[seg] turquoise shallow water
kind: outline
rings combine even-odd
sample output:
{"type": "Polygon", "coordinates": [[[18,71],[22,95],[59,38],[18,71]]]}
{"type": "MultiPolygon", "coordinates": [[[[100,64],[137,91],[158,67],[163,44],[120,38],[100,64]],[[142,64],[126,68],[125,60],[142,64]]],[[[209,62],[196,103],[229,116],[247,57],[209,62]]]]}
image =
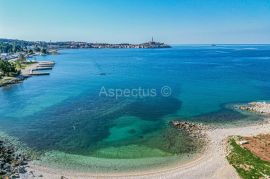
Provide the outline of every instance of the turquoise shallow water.
{"type": "Polygon", "coordinates": [[[103,167],[109,170],[107,165],[101,165],[112,161],[113,169],[129,168],[125,160],[129,161],[131,168],[138,168],[143,162],[147,166],[165,163],[195,150],[193,139],[180,132],[176,131],[168,126],[168,121],[174,119],[182,119],[201,122],[222,123],[229,123],[248,120],[257,120],[226,108],[226,104],[270,99],[270,46],[263,45],[251,46],[244,45],[232,46],[227,45],[214,47],[208,46],[176,46],[170,49],[87,49],[65,50],[60,51],[60,55],[35,57],[39,60],[53,60],[57,63],[50,76],[32,77],[20,84],[0,89],[0,130],[12,136],[16,137],[30,147],[38,151],[49,152],[48,161],[59,161],[68,156],[65,160],[75,164],[84,161],[82,165],[93,168],[93,161],[100,159],[97,167],[103,167]],[[139,89],[156,89],[158,93],[157,97],[146,97],[142,98],[130,97],[121,97],[117,99],[113,97],[99,96],[102,86],[106,89],[139,89]],[[160,90],[163,86],[169,86],[172,91],[172,96],[164,97],[159,94],[160,90]],[[80,161],[74,161],[75,157],[80,161]],[[123,165],[120,161],[125,161],[123,165]]]}

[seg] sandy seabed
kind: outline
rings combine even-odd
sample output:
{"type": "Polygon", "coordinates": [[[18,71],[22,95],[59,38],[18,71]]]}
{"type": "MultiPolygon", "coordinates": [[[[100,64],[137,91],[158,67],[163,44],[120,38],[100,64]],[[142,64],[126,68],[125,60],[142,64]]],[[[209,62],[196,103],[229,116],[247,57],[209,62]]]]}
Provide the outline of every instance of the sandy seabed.
{"type": "MultiPolygon", "coordinates": [[[[218,128],[212,128],[204,130],[209,141],[207,146],[203,153],[193,160],[186,163],[181,164],[171,167],[152,170],[148,172],[146,171],[130,173],[115,173],[111,174],[101,173],[85,173],[73,171],[61,170],[39,166],[40,165],[30,164],[30,170],[34,171],[38,177],[38,173],[42,174],[42,178],[51,179],[59,179],[63,176],[70,179],[102,178],[108,178],[112,179],[116,178],[125,179],[179,179],[192,179],[203,178],[207,179],[211,178],[215,179],[228,178],[234,179],[235,178],[240,178],[234,168],[230,165],[226,159],[227,151],[227,137],[236,135],[247,136],[252,136],[260,134],[265,134],[270,133],[270,118],[266,117],[264,122],[256,123],[251,125],[240,127],[218,128]]],[[[32,178],[28,176],[27,178],[32,178]]]]}

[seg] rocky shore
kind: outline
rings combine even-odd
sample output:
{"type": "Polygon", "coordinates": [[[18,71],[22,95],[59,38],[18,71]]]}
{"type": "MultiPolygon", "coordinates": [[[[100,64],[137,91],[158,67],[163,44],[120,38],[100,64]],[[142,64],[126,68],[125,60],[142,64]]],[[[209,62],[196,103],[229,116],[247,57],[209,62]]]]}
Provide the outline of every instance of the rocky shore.
{"type": "Polygon", "coordinates": [[[270,103],[264,102],[253,102],[243,105],[238,106],[239,109],[242,110],[252,112],[263,114],[270,114],[270,103]]]}
{"type": "Polygon", "coordinates": [[[46,72],[41,72],[39,71],[46,70],[52,70],[55,64],[55,62],[51,61],[38,61],[40,62],[36,62],[27,66],[26,68],[22,69],[21,70],[19,75],[15,77],[6,77],[0,78],[0,87],[8,86],[11,85],[19,83],[32,76],[41,75],[46,75],[50,74],[46,72]]]}
{"type": "Polygon", "coordinates": [[[4,178],[19,178],[21,173],[22,174],[23,174],[27,172],[26,169],[29,159],[30,158],[25,155],[21,154],[17,152],[16,153],[16,148],[10,143],[6,141],[0,140],[0,176],[2,176],[4,178]]]}
{"type": "Polygon", "coordinates": [[[170,124],[174,127],[178,129],[182,130],[188,134],[192,137],[199,138],[204,138],[205,136],[205,132],[203,131],[205,131],[210,127],[208,127],[204,125],[199,123],[195,123],[184,121],[174,121],[176,120],[170,122],[170,124]]]}
{"type": "MultiPolygon", "coordinates": [[[[177,129],[181,130],[194,137],[198,141],[208,142],[201,156],[185,164],[166,169],[161,169],[154,172],[143,172],[130,175],[129,173],[125,174],[109,174],[101,173],[100,175],[96,173],[81,173],[70,170],[66,171],[60,171],[54,168],[39,167],[30,162],[28,157],[21,155],[16,152],[16,148],[0,139],[0,171],[6,172],[6,174],[0,173],[0,176],[12,178],[18,177],[26,179],[43,178],[54,179],[64,178],[63,176],[70,178],[128,178],[132,179],[139,178],[197,178],[203,176],[203,178],[239,178],[234,168],[227,162],[226,157],[227,148],[226,143],[226,139],[230,136],[240,135],[241,136],[250,136],[265,133],[269,133],[270,122],[238,127],[223,128],[209,126],[204,124],[191,122],[174,120],[169,123],[172,126],[177,129]],[[4,169],[8,166],[12,166],[11,170],[4,169]],[[19,163],[16,167],[14,164],[18,163],[19,160],[19,163]],[[29,167],[27,166],[29,161],[29,167]]],[[[236,107],[240,109],[258,113],[262,112],[266,115],[270,103],[256,102],[236,107]]]]}
{"type": "Polygon", "coordinates": [[[9,85],[18,83],[22,81],[22,80],[19,79],[15,77],[5,77],[1,79],[0,80],[0,87],[4,86],[8,86],[9,85]]]}
{"type": "Polygon", "coordinates": [[[34,159],[38,158],[33,156],[35,156],[32,152],[27,150],[23,150],[16,146],[21,145],[16,142],[13,142],[12,138],[11,140],[4,138],[0,137],[0,178],[7,179],[21,178],[22,179],[35,179],[43,177],[43,175],[38,172],[31,170],[29,166],[30,162],[34,159]]]}

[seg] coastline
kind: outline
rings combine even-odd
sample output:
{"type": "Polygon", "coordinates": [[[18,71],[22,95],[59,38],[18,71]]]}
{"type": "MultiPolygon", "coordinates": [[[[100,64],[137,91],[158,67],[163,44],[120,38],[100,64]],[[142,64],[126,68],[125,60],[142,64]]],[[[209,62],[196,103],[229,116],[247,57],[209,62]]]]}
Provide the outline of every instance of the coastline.
{"type": "Polygon", "coordinates": [[[204,150],[195,157],[188,161],[176,164],[173,166],[171,165],[167,167],[151,169],[146,171],[118,173],[100,173],[82,172],[67,170],[55,169],[53,168],[40,166],[30,162],[29,169],[38,173],[42,173],[44,178],[60,178],[63,176],[69,178],[131,178],[129,179],[138,178],[178,178],[240,178],[235,170],[229,163],[226,158],[227,152],[227,139],[231,136],[239,135],[244,136],[252,136],[260,134],[269,133],[270,131],[270,118],[265,116],[264,121],[256,122],[244,126],[230,127],[225,127],[206,128],[204,132],[208,141],[207,145],[206,145],[204,150]]]}
{"type": "MultiPolygon", "coordinates": [[[[41,178],[39,177],[51,179],[64,177],[69,178],[131,178],[129,179],[138,178],[187,178],[239,178],[239,177],[235,170],[229,163],[226,158],[228,151],[227,139],[232,136],[238,135],[247,137],[266,133],[270,134],[270,125],[269,108],[264,107],[270,103],[257,102],[253,103],[243,104],[243,106],[253,107],[246,109],[242,109],[245,111],[255,113],[259,115],[263,112],[264,116],[263,121],[256,121],[252,124],[249,123],[245,125],[231,127],[233,126],[215,127],[206,125],[201,127],[201,124],[194,125],[194,123],[171,121],[175,126],[185,124],[184,128],[189,125],[193,128],[198,127],[202,133],[201,138],[207,139],[207,144],[203,150],[187,160],[176,163],[172,163],[166,166],[161,166],[144,170],[125,172],[116,171],[112,173],[84,171],[80,171],[75,168],[70,168],[68,169],[51,166],[42,165],[42,159],[40,165],[34,162],[38,160],[29,161],[26,170],[28,171],[24,174],[20,174],[20,178],[41,178]]],[[[236,106],[236,109],[241,109],[241,106],[236,106]]]]}
{"type": "Polygon", "coordinates": [[[29,148],[23,143],[20,142],[17,138],[10,136],[4,132],[0,131],[0,175],[4,178],[6,177],[4,176],[9,176],[11,178],[20,178],[22,174],[28,173],[27,172],[27,170],[29,166],[28,163],[33,160],[37,160],[37,155],[29,148]]]}
{"type": "Polygon", "coordinates": [[[47,65],[45,66],[50,66],[51,70],[53,68],[54,62],[50,61],[39,61],[28,65],[23,69],[21,69],[20,74],[18,76],[14,77],[5,77],[10,80],[8,80],[2,83],[0,83],[0,87],[3,87],[11,85],[17,84],[24,81],[26,79],[34,75],[49,75],[49,73],[39,72],[37,71],[42,70],[42,67],[39,66],[41,66],[47,65]],[[33,72],[36,71],[38,72],[33,72]]]}

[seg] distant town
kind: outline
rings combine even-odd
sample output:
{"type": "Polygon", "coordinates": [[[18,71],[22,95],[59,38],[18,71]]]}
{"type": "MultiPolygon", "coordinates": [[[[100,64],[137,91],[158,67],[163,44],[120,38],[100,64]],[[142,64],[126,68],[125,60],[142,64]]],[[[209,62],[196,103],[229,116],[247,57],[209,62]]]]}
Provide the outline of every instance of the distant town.
{"type": "Polygon", "coordinates": [[[121,49],[130,48],[143,48],[147,49],[152,48],[168,48],[172,47],[164,43],[158,42],[153,41],[153,37],[151,41],[145,43],[137,44],[122,43],[118,44],[100,43],[78,42],[73,41],[57,42],[32,41],[28,41],[13,39],[1,39],[0,37],[0,51],[1,55],[0,58],[3,60],[14,60],[22,58],[29,57],[36,55],[56,54],[59,49],[70,49],[93,48],[99,49],[106,48],[117,48],[121,49]]]}
{"type": "Polygon", "coordinates": [[[36,61],[33,57],[41,55],[51,55],[58,54],[58,50],[63,49],[70,49],[93,48],[97,49],[108,48],[120,49],[135,48],[143,48],[147,49],[154,48],[170,48],[170,46],[164,43],[156,42],[152,39],[152,40],[148,42],[139,44],[131,44],[127,43],[117,44],[99,43],[77,42],[72,41],[62,42],[54,42],[32,41],[28,41],[13,39],[0,39],[0,87],[15,84],[20,82],[29,77],[39,75],[49,75],[49,72],[41,72],[44,70],[51,70],[54,66],[55,62],[51,61],[36,61]]]}

